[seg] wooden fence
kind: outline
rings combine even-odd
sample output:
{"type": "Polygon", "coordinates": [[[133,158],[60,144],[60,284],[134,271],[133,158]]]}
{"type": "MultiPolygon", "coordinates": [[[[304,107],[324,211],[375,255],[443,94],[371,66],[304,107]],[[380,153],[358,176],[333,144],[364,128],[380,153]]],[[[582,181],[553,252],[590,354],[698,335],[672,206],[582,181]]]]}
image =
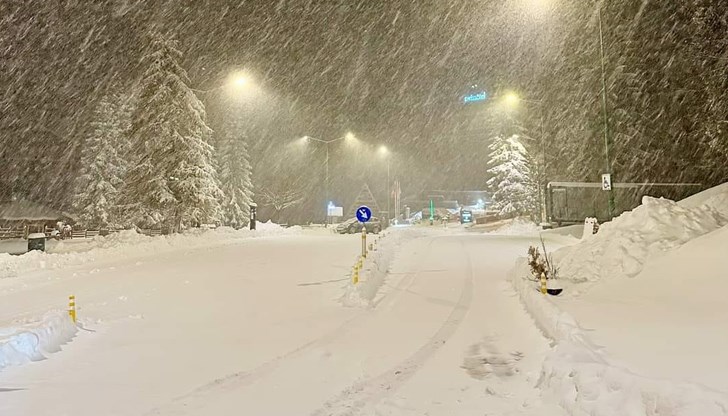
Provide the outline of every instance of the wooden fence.
{"type": "MultiPolygon", "coordinates": [[[[71,233],[70,239],[80,239],[93,238],[100,235],[104,236],[119,232],[124,230],[116,229],[90,230],[80,230],[74,229],[71,233]]],[[[15,228],[0,228],[0,240],[25,238],[24,230],[15,228]]],[[[143,235],[152,236],[159,236],[163,234],[162,229],[142,229],[138,231],[143,235]]],[[[51,237],[52,228],[46,228],[44,231],[47,237],[51,237]]]]}

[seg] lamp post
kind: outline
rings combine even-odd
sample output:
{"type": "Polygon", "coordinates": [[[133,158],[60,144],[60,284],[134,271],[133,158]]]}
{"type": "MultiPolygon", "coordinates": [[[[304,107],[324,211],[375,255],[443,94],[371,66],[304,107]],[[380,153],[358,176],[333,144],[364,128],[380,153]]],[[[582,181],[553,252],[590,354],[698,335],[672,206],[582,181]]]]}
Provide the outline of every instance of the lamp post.
{"type": "Polygon", "coordinates": [[[391,177],[390,172],[391,158],[391,154],[389,150],[386,146],[382,145],[379,149],[380,154],[386,159],[387,165],[387,184],[386,188],[387,200],[387,222],[388,224],[391,214],[391,183],[390,185],[391,177]]]}
{"type": "MultiPolygon", "coordinates": [[[[325,190],[325,198],[326,200],[324,206],[328,207],[329,197],[329,181],[330,177],[329,170],[329,162],[330,158],[329,151],[329,145],[336,142],[344,140],[351,142],[355,141],[356,137],[350,132],[345,135],[336,139],[324,140],[309,136],[305,136],[300,139],[302,143],[314,142],[324,144],[326,153],[325,160],[325,178],[324,182],[325,190]]],[[[326,222],[327,226],[330,220],[327,207],[326,222]]]]}
{"type": "MultiPolygon", "coordinates": [[[[606,79],[605,60],[603,34],[602,23],[602,14],[600,5],[597,3],[598,13],[598,23],[599,31],[600,53],[601,76],[602,86],[602,109],[604,124],[604,139],[605,149],[606,173],[612,175],[612,169],[610,157],[610,147],[609,128],[607,102],[606,91],[606,79]]],[[[608,211],[609,219],[612,220],[615,210],[615,202],[613,186],[608,191],[608,211]]]]}

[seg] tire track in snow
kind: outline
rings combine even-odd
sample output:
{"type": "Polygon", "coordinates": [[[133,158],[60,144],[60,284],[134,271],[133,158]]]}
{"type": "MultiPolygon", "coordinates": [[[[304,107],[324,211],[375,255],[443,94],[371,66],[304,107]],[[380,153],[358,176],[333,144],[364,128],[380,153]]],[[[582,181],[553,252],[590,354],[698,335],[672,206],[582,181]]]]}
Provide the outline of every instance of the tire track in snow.
{"type": "MultiPolygon", "coordinates": [[[[194,403],[206,403],[205,398],[223,391],[229,391],[252,384],[273,372],[285,362],[303,355],[312,349],[324,347],[355,327],[357,323],[363,323],[362,316],[366,318],[371,316],[362,311],[325,334],[298,347],[263,363],[249,370],[235,372],[207,383],[187,393],[177,397],[167,404],[147,412],[144,416],[163,415],[181,415],[196,409],[194,403]]],[[[408,290],[413,284],[416,279],[416,275],[422,271],[418,270],[406,274],[398,283],[392,296],[386,293],[379,303],[389,304],[408,290]]],[[[427,246],[428,252],[435,239],[431,239],[427,246]]]]}
{"type": "Polygon", "coordinates": [[[376,404],[389,395],[393,393],[415,374],[453,335],[465,317],[471,305],[473,292],[473,270],[470,255],[464,250],[464,243],[460,242],[463,248],[460,252],[465,254],[467,267],[466,276],[459,299],[444,322],[433,336],[412,355],[397,365],[373,378],[355,383],[334,398],[326,402],[323,407],[313,412],[311,416],[353,416],[361,413],[365,408],[376,404]]]}

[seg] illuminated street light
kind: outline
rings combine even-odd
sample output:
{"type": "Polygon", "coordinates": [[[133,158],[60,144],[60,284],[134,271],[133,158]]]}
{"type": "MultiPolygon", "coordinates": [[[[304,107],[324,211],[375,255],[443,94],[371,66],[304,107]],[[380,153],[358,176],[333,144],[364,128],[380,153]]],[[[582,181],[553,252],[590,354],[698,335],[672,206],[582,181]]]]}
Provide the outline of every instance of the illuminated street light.
{"type": "Polygon", "coordinates": [[[504,102],[510,107],[514,107],[518,105],[521,100],[519,96],[514,92],[510,92],[506,94],[505,94],[503,98],[504,102]]]}
{"type": "Polygon", "coordinates": [[[387,221],[389,221],[391,213],[390,214],[391,204],[390,205],[391,199],[390,168],[391,162],[390,151],[385,145],[381,145],[378,149],[379,154],[386,159],[387,163],[387,184],[386,188],[387,200],[387,221]]]}
{"type": "Polygon", "coordinates": [[[249,79],[244,75],[240,73],[239,74],[235,74],[232,79],[231,84],[236,87],[243,87],[247,85],[249,81],[249,79]]]}
{"type": "Polygon", "coordinates": [[[213,88],[205,90],[192,89],[194,92],[207,94],[213,92],[224,89],[230,93],[236,95],[244,91],[249,89],[252,85],[251,79],[248,75],[241,71],[237,71],[229,75],[226,82],[213,88]]]}

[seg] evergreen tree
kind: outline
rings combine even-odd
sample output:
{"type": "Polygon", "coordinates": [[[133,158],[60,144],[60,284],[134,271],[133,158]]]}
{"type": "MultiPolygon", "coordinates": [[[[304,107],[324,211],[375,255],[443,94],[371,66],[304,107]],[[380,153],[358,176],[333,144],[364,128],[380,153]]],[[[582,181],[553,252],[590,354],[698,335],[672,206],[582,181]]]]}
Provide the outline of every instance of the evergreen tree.
{"type": "Polygon", "coordinates": [[[91,125],[91,132],[86,138],[82,149],[79,175],[75,182],[75,189],[72,205],[80,224],[88,228],[99,228],[114,227],[119,225],[116,205],[118,194],[126,168],[126,164],[123,157],[128,146],[126,133],[129,125],[129,107],[124,97],[105,96],[100,102],[95,113],[95,118],[91,125]]]}
{"type": "Polygon", "coordinates": [[[490,146],[490,158],[487,172],[489,176],[487,185],[492,194],[493,206],[502,217],[512,217],[524,215],[534,216],[538,210],[537,189],[531,170],[531,165],[528,154],[525,148],[519,141],[519,137],[515,135],[506,138],[501,135],[494,137],[490,146]]]}
{"type": "Polygon", "coordinates": [[[182,57],[176,42],[156,32],[152,37],[149,48],[142,61],[146,68],[139,85],[138,101],[132,116],[130,157],[134,166],[129,170],[122,193],[123,206],[131,223],[143,227],[163,225],[177,231],[182,224],[194,225],[219,219],[221,194],[213,161],[213,149],[209,142],[213,131],[206,125],[206,114],[203,105],[188,86],[189,80],[186,73],[179,63],[182,57]]]}
{"type": "Polygon", "coordinates": [[[222,184],[223,198],[221,203],[223,224],[236,228],[244,227],[249,224],[250,206],[253,196],[253,186],[251,180],[251,167],[246,139],[240,118],[237,114],[232,116],[224,125],[222,134],[218,139],[217,153],[219,162],[220,180],[222,184]]]}

